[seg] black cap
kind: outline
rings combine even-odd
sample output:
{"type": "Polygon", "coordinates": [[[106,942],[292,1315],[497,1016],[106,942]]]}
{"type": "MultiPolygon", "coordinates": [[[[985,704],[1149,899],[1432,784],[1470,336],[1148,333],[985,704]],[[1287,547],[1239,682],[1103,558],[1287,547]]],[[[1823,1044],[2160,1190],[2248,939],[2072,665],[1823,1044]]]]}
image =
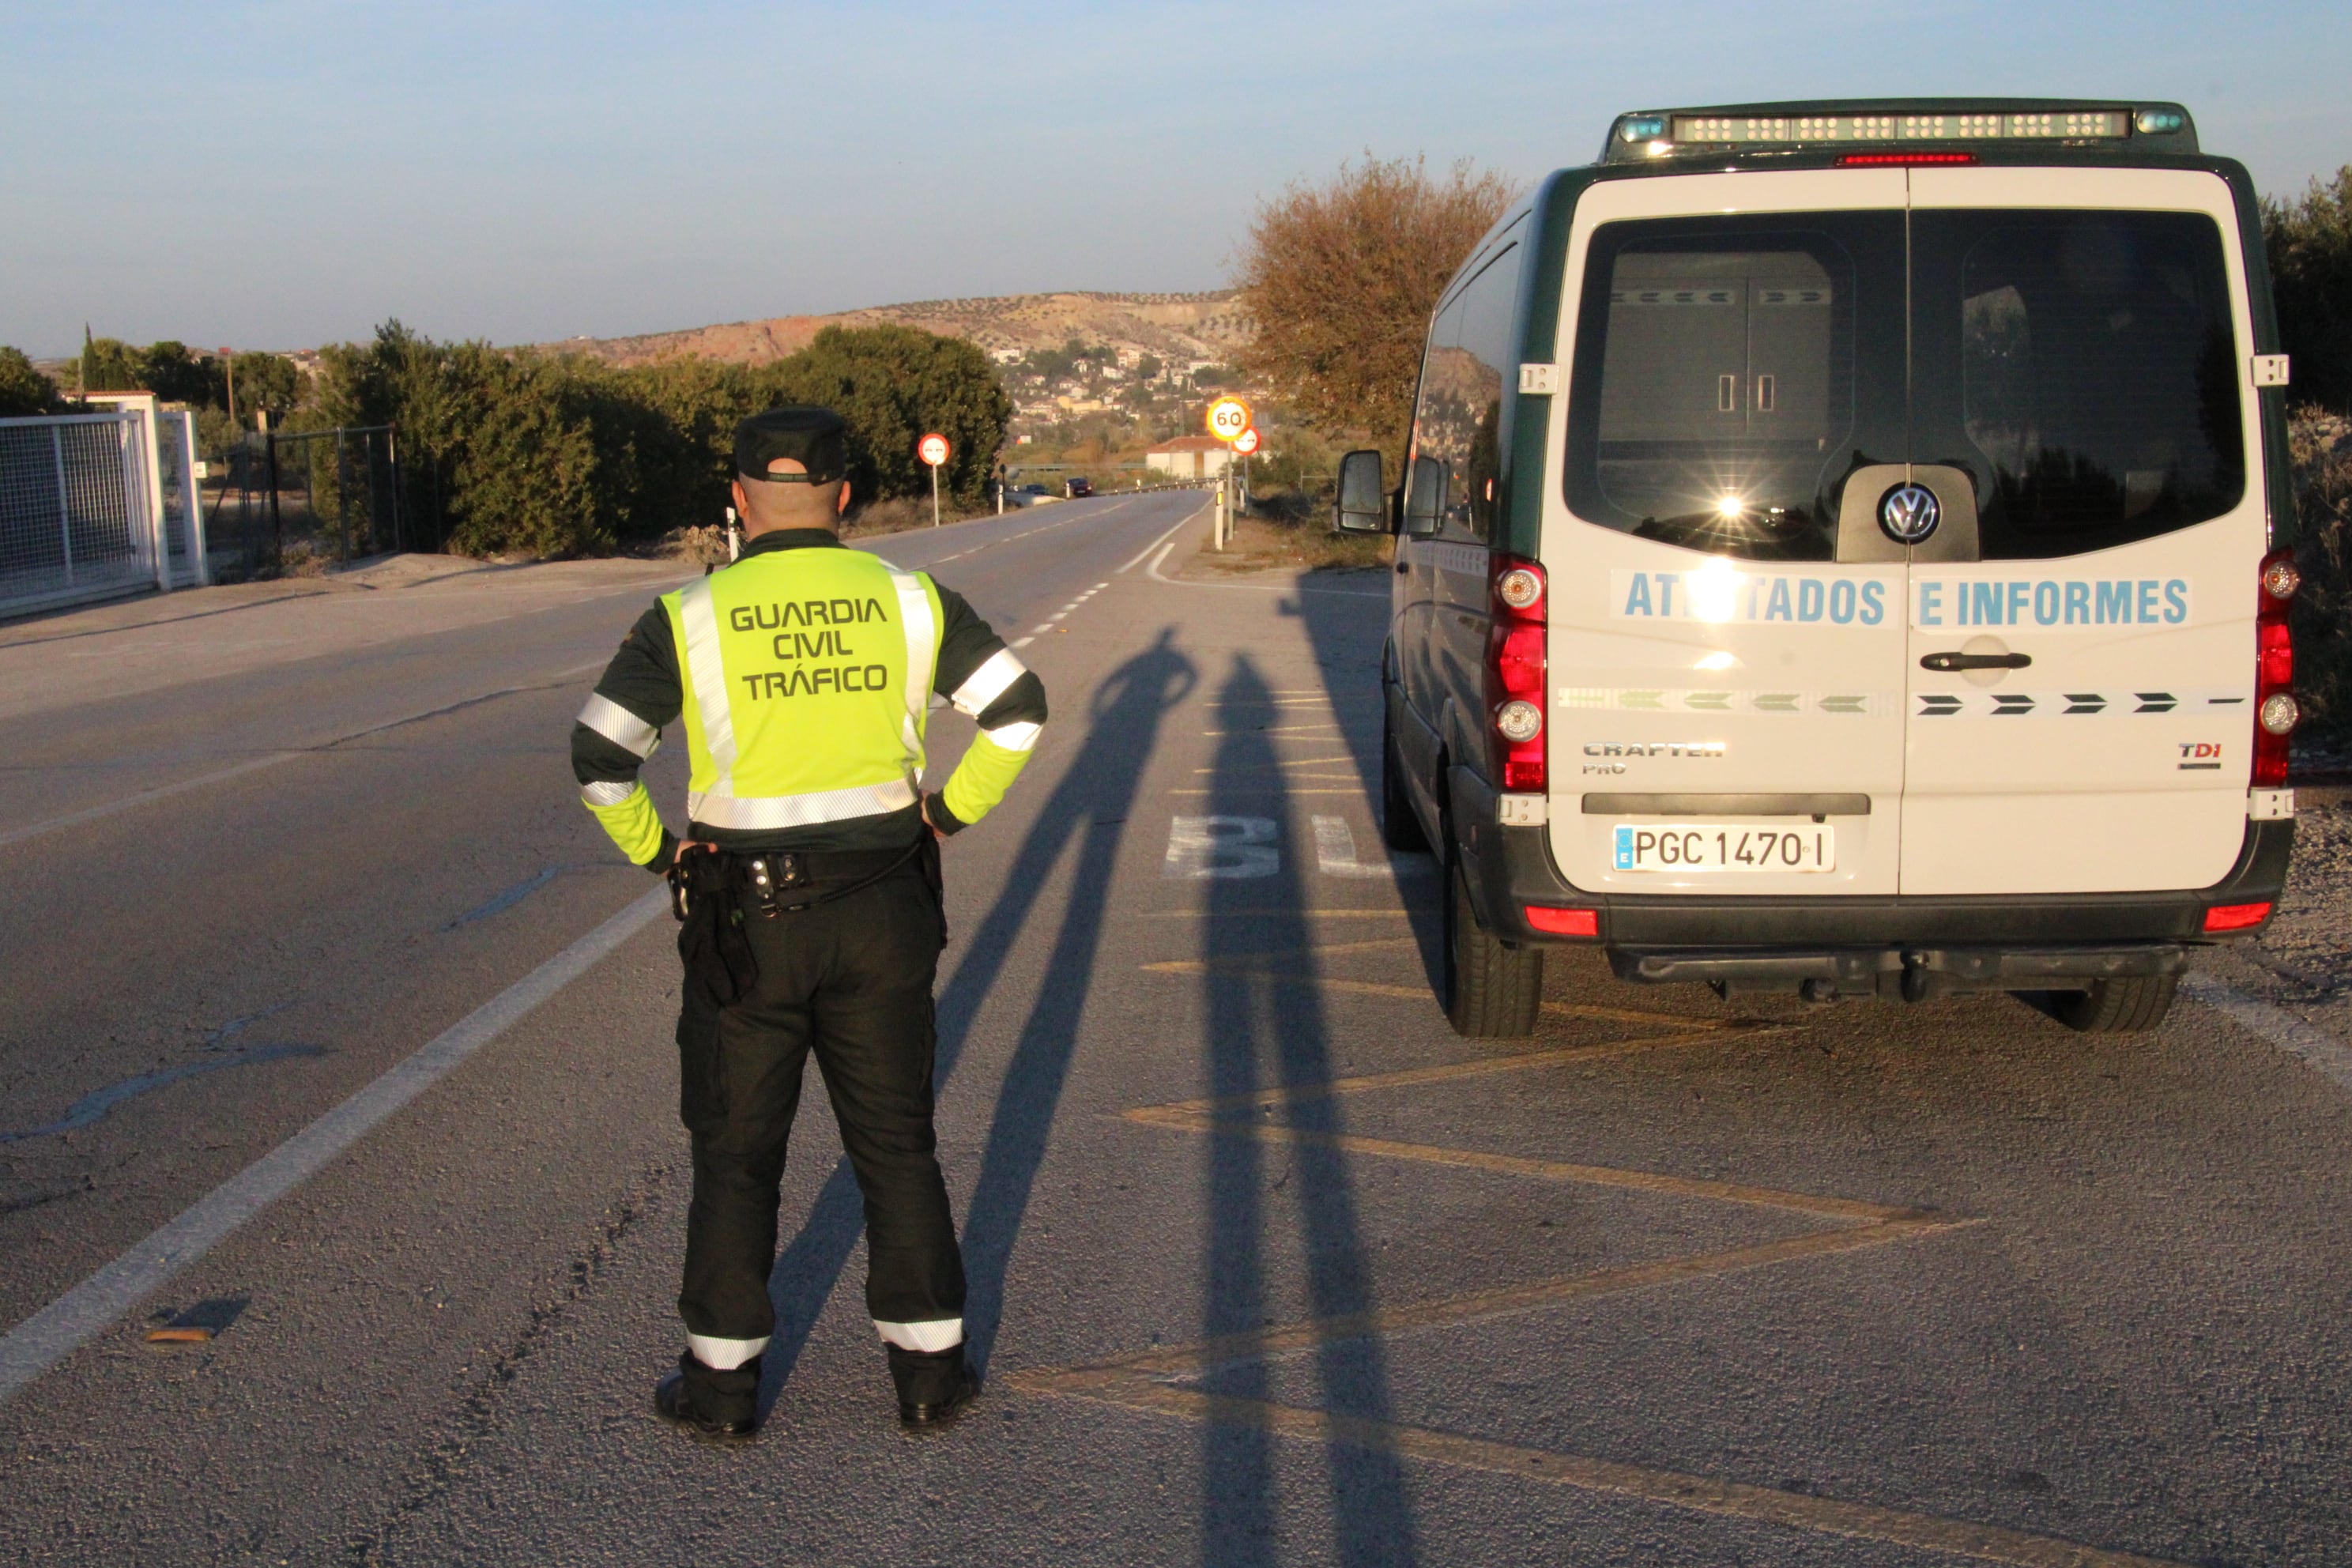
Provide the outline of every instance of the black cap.
{"type": "Polygon", "coordinates": [[[742,478],[776,482],[824,484],[845,478],[845,424],[836,413],[816,405],[785,405],[745,418],[738,426],[735,447],[736,468],[742,478]],[[769,464],[785,458],[802,464],[804,473],[770,473],[769,464]]]}

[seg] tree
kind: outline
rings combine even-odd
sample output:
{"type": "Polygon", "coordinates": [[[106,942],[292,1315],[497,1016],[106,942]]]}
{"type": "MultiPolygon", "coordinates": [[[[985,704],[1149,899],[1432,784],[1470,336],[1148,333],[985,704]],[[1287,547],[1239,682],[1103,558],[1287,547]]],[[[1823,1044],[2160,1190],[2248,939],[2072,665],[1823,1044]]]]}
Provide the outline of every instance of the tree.
{"type": "Polygon", "coordinates": [[[0,417],[29,416],[51,413],[58,406],[58,392],[55,382],[37,369],[26,355],[14,347],[0,346],[0,417]]]}
{"type": "Polygon", "coordinates": [[[251,351],[235,355],[233,368],[240,422],[250,422],[254,408],[267,407],[276,420],[281,420],[309,401],[310,379],[290,358],[273,353],[251,351]]]}
{"type": "Polygon", "coordinates": [[[1238,360],[1244,372],[1265,381],[1308,423],[1332,433],[1367,436],[1400,463],[1410,422],[1412,397],[1429,319],[1445,283],[1515,197],[1513,185],[1496,172],[1478,174],[1468,161],[1456,162],[1444,180],[1431,179],[1421,158],[1378,161],[1367,154],[1320,185],[1292,184],[1277,199],[1260,205],[1242,247],[1235,273],[1244,306],[1254,319],[1255,334],[1238,360]]]}
{"type": "Polygon", "coordinates": [[[208,357],[198,357],[177,341],[165,340],[155,342],[138,352],[137,385],[155,394],[162,401],[199,407],[222,402],[223,380],[217,363],[208,357]]]}
{"type": "Polygon", "coordinates": [[[872,500],[928,495],[930,478],[915,452],[921,435],[936,431],[950,441],[950,458],[938,475],[942,493],[969,507],[981,505],[1013,409],[984,353],[974,343],[901,325],[858,328],[826,327],[800,353],[753,374],[755,384],[772,403],[800,402],[822,405],[840,413],[849,426],[849,478],[855,494],[872,500]]]}
{"type": "Polygon", "coordinates": [[[2352,408],[2352,165],[2347,165],[2324,185],[2315,178],[2299,202],[2265,201],[2263,214],[2264,240],[2272,271],[2284,348],[2293,358],[2294,396],[2343,411],[2352,408]]]}
{"type": "Polygon", "coordinates": [[[141,351],[117,339],[89,337],[86,328],[86,342],[79,365],[79,382],[76,391],[86,393],[146,391],[144,354],[141,351]]]}

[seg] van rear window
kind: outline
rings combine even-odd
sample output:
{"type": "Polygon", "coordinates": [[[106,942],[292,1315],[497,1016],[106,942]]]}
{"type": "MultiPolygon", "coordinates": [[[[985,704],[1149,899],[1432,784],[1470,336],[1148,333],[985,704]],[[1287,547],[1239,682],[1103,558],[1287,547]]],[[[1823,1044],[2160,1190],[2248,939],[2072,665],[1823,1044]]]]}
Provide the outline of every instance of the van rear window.
{"type": "Polygon", "coordinates": [[[2208,216],[2189,213],[1965,210],[1920,211],[1912,218],[1916,356],[1923,372],[1914,377],[1916,459],[1959,465],[1976,476],[1983,558],[2050,557],[2122,544],[2221,516],[2242,499],[2246,476],[2238,372],[2220,231],[2208,216]]]}
{"type": "Polygon", "coordinates": [[[1665,542],[1747,559],[1824,560],[1833,558],[1842,479],[1860,464],[1903,460],[1904,217],[1898,211],[1810,215],[1788,226],[1759,227],[1755,218],[1676,219],[1608,225],[1594,232],[1579,318],[1567,479],[1569,504],[1585,519],[1665,542]]]}

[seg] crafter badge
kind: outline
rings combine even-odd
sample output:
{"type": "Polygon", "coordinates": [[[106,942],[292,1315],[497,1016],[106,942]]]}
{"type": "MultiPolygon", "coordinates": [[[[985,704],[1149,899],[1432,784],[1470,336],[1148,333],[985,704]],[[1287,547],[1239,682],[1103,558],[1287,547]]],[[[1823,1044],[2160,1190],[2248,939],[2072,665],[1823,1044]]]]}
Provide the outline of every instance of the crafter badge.
{"type": "Polygon", "coordinates": [[[1916,483],[1906,483],[1888,491],[1880,503],[1880,519],[1883,531],[1895,542],[1908,545],[1921,542],[1934,533],[1939,521],[1939,504],[1932,491],[1916,483]]]}

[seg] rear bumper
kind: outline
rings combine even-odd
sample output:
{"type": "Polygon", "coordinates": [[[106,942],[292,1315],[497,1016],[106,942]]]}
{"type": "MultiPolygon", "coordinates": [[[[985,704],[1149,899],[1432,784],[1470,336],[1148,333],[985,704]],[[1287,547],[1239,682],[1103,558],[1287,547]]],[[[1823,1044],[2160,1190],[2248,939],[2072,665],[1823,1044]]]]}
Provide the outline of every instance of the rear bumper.
{"type": "Polygon", "coordinates": [[[2179,964],[2158,951],[2253,934],[2259,926],[2218,939],[2203,934],[2204,911],[2214,906],[2276,901],[2284,885],[2293,837],[2293,821],[2250,821],[2237,863],[2211,888],[2134,893],[1942,897],[1638,896],[1588,893],[1570,886],[1551,858],[1547,827],[1499,826],[1495,790],[1471,770],[1456,766],[1447,781],[1464,861],[1477,868],[1471,896],[1486,929],[1508,942],[1558,943],[1565,940],[1528,927],[1523,910],[1529,904],[1591,909],[1618,973],[1626,979],[1719,978],[1695,969],[1701,961],[1796,965],[1778,984],[1861,978],[1856,963],[1876,974],[1937,954],[1931,970],[1957,987],[2010,976],[2012,989],[2032,988],[2034,979],[2163,972],[2179,964]],[[2123,963],[2159,964],[2157,969],[2110,967],[2123,963]]]}

